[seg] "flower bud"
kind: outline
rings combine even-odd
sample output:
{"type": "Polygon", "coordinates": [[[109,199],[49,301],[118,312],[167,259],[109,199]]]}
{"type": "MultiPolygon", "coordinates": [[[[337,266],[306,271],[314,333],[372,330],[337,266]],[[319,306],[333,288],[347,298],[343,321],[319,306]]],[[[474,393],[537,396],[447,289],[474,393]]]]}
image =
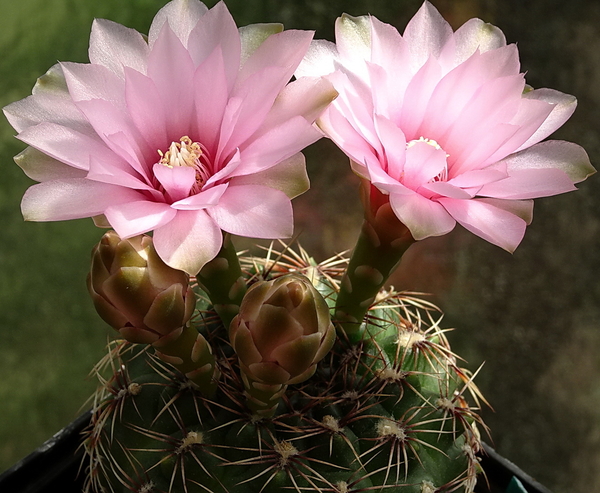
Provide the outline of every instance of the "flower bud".
{"type": "Polygon", "coordinates": [[[232,321],[229,331],[231,343],[238,356],[242,372],[250,379],[264,388],[269,385],[276,387],[301,382],[309,378],[315,372],[316,364],[330,351],[335,339],[335,330],[331,320],[328,306],[321,295],[306,277],[298,274],[289,274],[270,281],[260,281],[254,284],[244,296],[239,313],[232,321]]]}
{"type": "Polygon", "coordinates": [[[154,249],[151,236],[143,235],[123,240],[113,231],[108,231],[93,250],[91,271],[87,280],[88,288],[98,313],[107,323],[120,332],[123,337],[132,342],[150,344],[184,326],[190,319],[195,306],[195,296],[189,285],[189,277],[185,272],[171,268],[162,261],[154,249]]]}

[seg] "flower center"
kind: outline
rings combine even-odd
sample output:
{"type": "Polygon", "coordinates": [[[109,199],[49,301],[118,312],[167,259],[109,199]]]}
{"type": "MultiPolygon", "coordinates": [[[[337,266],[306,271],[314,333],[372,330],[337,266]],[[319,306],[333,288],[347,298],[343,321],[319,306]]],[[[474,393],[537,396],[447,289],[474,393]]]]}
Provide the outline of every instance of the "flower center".
{"type": "Polygon", "coordinates": [[[161,158],[159,163],[170,168],[183,167],[191,167],[195,169],[196,173],[196,186],[201,188],[211,176],[209,169],[210,165],[207,148],[198,142],[194,142],[189,136],[182,136],[179,142],[172,142],[165,154],[160,149],[158,152],[161,158]]]}
{"type": "MultiPolygon", "coordinates": [[[[409,149],[417,144],[422,143],[429,145],[433,147],[437,150],[443,150],[443,148],[433,139],[426,138],[422,136],[416,139],[409,141],[406,145],[406,149],[409,149]]],[[[446,161],[446,163],[443,170],[435,177],[430,181],[434,182],[443,181],[448,181],[448,166],[446,161]]],[[[446,159],[450,155],[446,153],[446,159]]]]}
{"type": "Polygon", "coordinates": [[[418,139],[415,139],[408,142],[407,141],[406,148],[408,149],[412,147],[418,143],[425,143],[439,150],[441,150],[442,149],[440,145],[433,139],[426,138],[422,136],[418,139]]]}

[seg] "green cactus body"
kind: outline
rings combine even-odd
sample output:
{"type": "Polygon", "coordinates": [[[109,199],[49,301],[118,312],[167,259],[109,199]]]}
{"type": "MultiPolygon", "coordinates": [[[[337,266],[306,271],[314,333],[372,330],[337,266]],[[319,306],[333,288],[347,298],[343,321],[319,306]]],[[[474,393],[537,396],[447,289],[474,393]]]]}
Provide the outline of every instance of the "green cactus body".
{"type": "MultiPolygon", "coordinates": [[[[288,386],[271,418],[260,417],[248,410],[238,360],[227,339],[227,332],[200,291],[197,315],[192,322],[211,345],[221,374],[216,395],[207,398],[178,370],[156,356],[151,346],[116,341],[96,370],[101,382],[96,398],[92,423],[85,440],[89,492],[191,492],[272,493],[293,490],[300,492],[356,492],[365,490],[409,493],[472,492],[478,468],[479,435],[476,426],[482,424],[476,412],[480,397],[468,371],[459,368],[439,325],[439,313],[429,303],[402,294],[381,292],[366,316],[362,341],[351,346],[339,336],[329,354],[317,364],[315,375],[302,383],[288,386]]],[[[291,254],[277,260],[246,259],[242,262],[248,284],[295,271],[305,274],[333,308],[341,274],[339,258],[317,266],[304,254],[291,254]]]]}

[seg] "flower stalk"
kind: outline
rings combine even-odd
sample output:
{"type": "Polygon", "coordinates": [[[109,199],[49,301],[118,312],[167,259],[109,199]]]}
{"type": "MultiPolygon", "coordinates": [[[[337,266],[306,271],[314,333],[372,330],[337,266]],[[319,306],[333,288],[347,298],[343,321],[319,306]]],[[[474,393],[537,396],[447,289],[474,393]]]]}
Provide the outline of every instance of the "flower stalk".
{"type": "Polygon", "coordinates": [[[399,263],[404,253],[415,241],[408,228],[397,219],[389,203],[388,197],[380,192],[366,180],[361,183],[361,195],[365,208],[365,217],[359,237],[340,287],[336,302],[334,319],[337,323],[338,333],[352,344],[356,344],[362,339],[363,333],[362,325],[367,311],[374,301],[377,294],[399,263]]]}

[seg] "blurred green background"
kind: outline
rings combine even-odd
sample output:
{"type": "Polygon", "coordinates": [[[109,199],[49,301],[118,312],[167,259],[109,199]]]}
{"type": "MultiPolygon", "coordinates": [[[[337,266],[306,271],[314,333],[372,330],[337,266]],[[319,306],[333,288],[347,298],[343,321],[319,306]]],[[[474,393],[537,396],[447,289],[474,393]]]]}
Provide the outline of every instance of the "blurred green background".
{"type": "MultiPolygon", "coordinates": [[[[536,201],[535,218],[521,246],[513,256],[459,229],[444,237],[429,239],[413,246],[392,282],[398,288],[430,292],[446,313],[446,326],[457,328],[449,335],[454,348],[473,370],[486,361],[477,381],[495,410],[484,411],[496,449],[557,493],[588,493],[600,490],[600,336],[600,177],[592,177],[575,193],[536,201]]],[[[85,377],[101,354],[110,333],[94,313],[84,286],[90,250],[102,233],[88,220],[59,223],[23,223],[19,208],[20,197],[31,183],[11,160],[23,148],[4,119],[0,124],[0,225],[0,471],[19,460],[79,414],[95,384],[85,377]]],[[[600,3],[593,0],[432,0],[455,28],[471,17],[479,17],[502,28],[509,42],[518,42],[527,81],[535,87],[551,87],[578,96],[580,106],[572,119],[554,136],[584,145],[596,167],[600,165],[600,3]]],[[[93,17],[105,17],[145,32],[163,0],[0,0],[0,105],[28,96],[36,79],[58,60],[87,62],[87,42],[93,17]]],[[[354,179],[343,156],[329,142],[321,141],[306,151],[313,188],[295,201],[297,228],[301,243],[320,260],[352,246],[362,220],[354,179]]],[[[334,19],[342,12],[358,15],[370,13],[402,29],[421,4],[421,0],[229,0],[228,5],[239,25],[271,21],[283,22],[288,28],[316,29],[318,37],[332,39],[334,19]]]]}

